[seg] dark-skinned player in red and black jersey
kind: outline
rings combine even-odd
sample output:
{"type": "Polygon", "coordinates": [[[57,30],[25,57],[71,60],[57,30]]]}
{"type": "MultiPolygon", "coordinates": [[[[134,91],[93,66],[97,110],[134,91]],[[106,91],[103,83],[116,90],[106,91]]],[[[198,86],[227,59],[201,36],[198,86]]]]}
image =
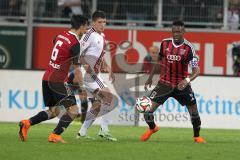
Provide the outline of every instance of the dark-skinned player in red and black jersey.
{"type": "Polygon", "coordinates": [[[194,133],[193,138],[194,142],[199,143],[206,143],[206,141],[199,135],[201,124],[199,113],[198,113],[196,100],[193,91],[192,91],[190,82],[194,80],[199,74],[200,70],[198,66],[198,59],[192,44],[185,39],[184,38],[185,27],[183,21],[174,21],[172,25],[172,38],[164,39],[161,44],[160,48],[159,57],[159,62],[154,64],[153,68],[145,84],[145,90],[147,90],[149,85],[151,87],[152,83],[152,79],[155,72],[158,67],[160,67],[160,75],[158,83],[156,87],[152,91],[149,97],[152,102],[152,107],[150,112],[144,114],[144,118],[149,127],[145,133],[141,137],[141,141],[147,141],[151,135],[159,130],[159,127],[155,124],[153,112],[161,105],[170,97],[175,98],[182,106],[186,105],[190,116],[193,127],[193,131],[194,133]],[[192,70],[192,74],[188,75],[188,66],[191,66],[192,70]]]}
{"type": "MultiPolygon", "coordinates": [[[[19,126],[20,128],[19,133],[19,137],[21,141],[27,141],[27,134],[30,127],[39,123],[59,116],[60,118],[59,122],[56,127],[53,131],[48,138],[48,142],[59,143],[65,143],[61,136],[60,136],[78,114],[78,108],[76,102],[75,96],[68,91],[64,84],[68,76],[69,69],[71,65],[76,69],[75,76],[80,77],[78,70],[79,66],[78,61],[80,50],[79,36],[82,36],[86,31],[88,23],[88,19],[84,16],[74,15],[71,19],[71,28],[69,31],[65,31],[55,37],[54,41],[54,45],[48,67],[44,74],[42,81],[42,90],[45,106],[50,109],[42,111],[36,115],[28,119],[20,121],[19,126]],[[63,114],[59,106],[64,106],[65,111],[63,114]]],[[[80,78],[78,81],[80,86],[82,83],[80,78]]]]}

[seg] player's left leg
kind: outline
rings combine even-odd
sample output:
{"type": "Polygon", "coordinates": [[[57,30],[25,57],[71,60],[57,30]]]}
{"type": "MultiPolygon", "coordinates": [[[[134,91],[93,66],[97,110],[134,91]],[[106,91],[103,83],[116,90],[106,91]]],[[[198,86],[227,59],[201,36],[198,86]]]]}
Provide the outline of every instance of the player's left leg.
{"type": "Polygon", "coordinates": [[[201,121],[197,107],[197,104],[195,104],[187,106],[191,120],[191,122],[193,126],[194,137],[193,137],[195,142],[198,143],[206,143],[206,142],[203,137],[200,137],[201,121]]]}
{"type": "Polygon", "coordinates": [[[61,88],[61,92],[55,92],[53,95],[55,99],[57,102],[56,106],[62,106],[65,108],[64,112],[59,115],[60,117],[61,115],[59,122],[56,127],[53,131],[48,138],[49,143],[50,142],[57,143],[59,142],[64,143],[66,142],[61,138],[61,135],[64,131],[70,124],[73,120],[78,114],[78,109],[75,96],[73,93],[74,92],[66,92],[68,91],[66,87],[63,85],[59,85],[58,87],[59,91],[61,88]]]}
{"type": "Polygon", "coordinates": [[[109,126],[108,128],[109,123],[107,115],[102,115],[100,123],[101,128],[99,132],[98,131],[98,136],[99,136],[107,140],[112,141],[117,141],[117,138],[113,137],[109,130],[109,126]]]}
{"type": "Polygon", "coordinates": [[[73,120],[77,117],[78,113],[78,108],[76,104],[75,104],[71,106],[66,109],[67,110],[61,117],[59,121],[59,122],[56,127],[53,131],[48,138],[48,140],[49,142],[58,143],[58,142],[65,143],[65,142],[61,137],[60,135],[65,131],[73,120]]]}
{"type": "Polygon", "coordinates": [[[196,143],[206,143],[205,139],[201,137],[200,136],[201,121],[197,107],[196,99],[195,98],[194,93],[190,85],[188,85],[184,90],[180,91],[176,89],[174,92],[174,96],[173,97],[183,106],[185,106],[186,104],[191,120],[191,122],[193,126],[193,134],[194,132],[193,138],[196,143]]]}
{"type": "Polygon", "coordinates": [[[21,120],[19,123],[19,139],[22,141],[26,141],[27,139],[28,132],[31,126],[38,124],[42,122],[53,118],[57,116],[59,112],[59,108],[56,106],[55,105],[55,100],[52,95],[54,94],[54,92],[49,86],[49,82],[45,81],[42,81],[42,88],[44,103],[46,107],[50,107],[48,108],[50,109],[42,111],[28,119],[21,120]]]}

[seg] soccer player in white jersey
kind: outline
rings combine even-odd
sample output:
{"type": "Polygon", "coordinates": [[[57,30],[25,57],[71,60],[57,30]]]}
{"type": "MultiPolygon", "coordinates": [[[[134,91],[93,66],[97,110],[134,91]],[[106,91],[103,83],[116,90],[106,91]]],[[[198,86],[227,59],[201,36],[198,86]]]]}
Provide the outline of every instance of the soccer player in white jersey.
{"type": "Polygon", "coordinates": [[[108,140],[114,141],[118,140],[110,135],[108,128],[108,121],[105,116],[105,115],[113,109],[113,96],[109,89],[104,82],[100,74],[101,70],[104,70],[109,73],[109,78],[113,83],[115,79],[113,72],[110,67],[105,62],[103,57],[105,53],[105,48],[106,44],[105,39],[103,32],[106,24],[106,17],[104,12],[100,11],[95,11],[92,16],[92,28],[89,29],[86,34],[83,35],[80,41],[80,55],[79,60],[82,65],[84,65],[85,73],[83,73],[84,80],[84,84],[88,92],[88,96],[92,95],[94,97],[94,101],[92,107],[88,113],[87,112],[86,118],[76,138],[87,137],[87,130],[92,124],[98,116],[102,116],[101,129],[98,135],[108,140]]]}

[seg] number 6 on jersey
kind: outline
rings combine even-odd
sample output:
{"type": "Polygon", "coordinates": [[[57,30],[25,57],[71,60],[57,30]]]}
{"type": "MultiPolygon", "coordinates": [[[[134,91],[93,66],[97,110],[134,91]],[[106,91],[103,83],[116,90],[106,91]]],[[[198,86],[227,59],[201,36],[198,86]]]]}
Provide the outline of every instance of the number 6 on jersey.
{"type": "Polygon", "coordinates": [[[59,49],[57,48],[58,46],[61,47],[63,43],[62,41],[58,40],[55,45],[52,52],[51,57],[51,58],[54,62],[56,60],[58,55],[59,49]]]}

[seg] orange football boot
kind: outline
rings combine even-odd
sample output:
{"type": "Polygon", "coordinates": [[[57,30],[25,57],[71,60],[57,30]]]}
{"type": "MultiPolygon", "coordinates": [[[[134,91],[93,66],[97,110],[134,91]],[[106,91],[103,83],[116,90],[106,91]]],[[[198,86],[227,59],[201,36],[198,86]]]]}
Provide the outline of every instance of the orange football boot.
{"type": "Polygon", "coordinates": [[[27,137],[28,129],[29,129],[31,125],[29,120],[22,120],[21,122],[20,120],[19,127],[20,127],[19,134],[19,139],[22,141],[26,141],[27,137]]]}
{"type": "Polygon", "coordinates": [[[66,143],[62,138],[61,136],[54,133],[51,133],[49,137],[48,138],[48,142],[56,143],[60,143],[58,142],[62,143],[66,143]]]}
{"type": "Polygon", "coordinates": [[[143,141],[147,141],[151,136],[151,135],[159,130],[159,127],[157,126],[156,125],[154,129],[147,128],[147,131],[141,136],[140,140],[143,141]]]}
{"type": "Polygon", "coordinates": [[[204,138],[199,136],[200,137],[194,137],[194,142],[197,143],[202,144],[206,143],[205,139],[204,138]]]}

